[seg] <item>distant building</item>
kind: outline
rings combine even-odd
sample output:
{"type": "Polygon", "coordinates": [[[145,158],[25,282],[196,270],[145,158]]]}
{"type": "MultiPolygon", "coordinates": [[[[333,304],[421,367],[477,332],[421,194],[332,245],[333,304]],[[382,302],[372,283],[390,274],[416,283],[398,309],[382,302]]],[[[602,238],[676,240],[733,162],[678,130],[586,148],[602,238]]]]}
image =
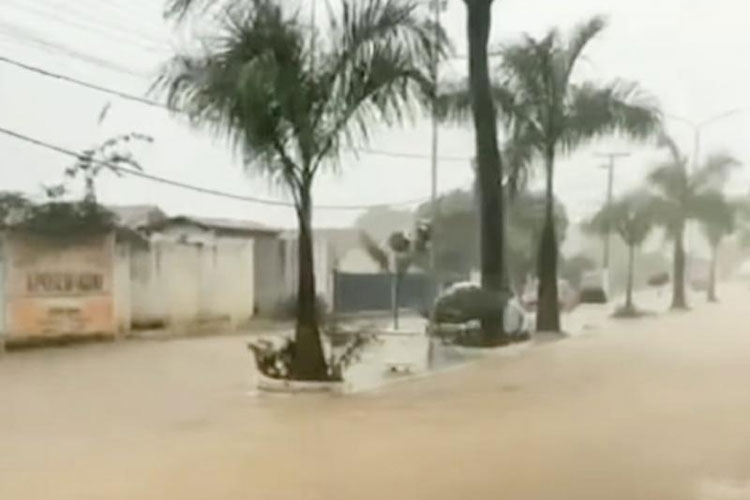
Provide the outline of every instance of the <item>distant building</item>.
{"type": "MultiPolygon", "coordinates": [[[[298,238],[296,232],[284,232],[253,221],[183,216],[169,217],[155,205],[107,207],[115,214],[116,226],[94,234],[62,234],[45,236],[7,228],[0,236],[0,344],[46,341],[71,337],[114,337],[127,334],[132,328],[181,333],[200,331],[225,331],[242,325],[255,316],[272,316],[296,296],[298,276],[298,238]]],[[[325,237],[316,235],[314,241],[317,292],[329,305],[333,304],[333,254],[325,237]]]]}
{"type": "Polygon", "coordinates": [[[106,208],[115,214],[118,224],[124,227],[134,230],[154,224],[167,219],[167,215],[158,207],[154,205],[115,205],[106,207],[106,208]]]}
{"type": "Polygon", "coordinates": [[[280,276],[282,272],[280,250],[279,231],[251,221],[179,216],[168,217],[138,229],[148,237],[149,247],[134,254],[132,271],[133,291],[133,324],[138,327],[173,325],[235,326],[247,321],[256,314],[271,313],[281,297],[280,276]]]}

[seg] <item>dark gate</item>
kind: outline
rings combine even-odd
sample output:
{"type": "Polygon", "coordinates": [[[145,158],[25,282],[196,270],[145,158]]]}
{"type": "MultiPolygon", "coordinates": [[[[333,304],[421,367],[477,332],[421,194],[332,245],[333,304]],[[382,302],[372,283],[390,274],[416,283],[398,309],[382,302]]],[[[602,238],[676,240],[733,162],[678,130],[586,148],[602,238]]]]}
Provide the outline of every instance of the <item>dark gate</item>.
{"type": "MultiPolygon", "coordinates": [[[[391,275],[383,273],[379,274],[349,273],[335,272],[334,277],[334,308],[336,312],[347,313],[391,310],[391,275]]],[[[400,289],[399,307],[417,310],[424,310],[433,300],[433,288],[426,274],[407,274],[402,277],[400,289]]]]}

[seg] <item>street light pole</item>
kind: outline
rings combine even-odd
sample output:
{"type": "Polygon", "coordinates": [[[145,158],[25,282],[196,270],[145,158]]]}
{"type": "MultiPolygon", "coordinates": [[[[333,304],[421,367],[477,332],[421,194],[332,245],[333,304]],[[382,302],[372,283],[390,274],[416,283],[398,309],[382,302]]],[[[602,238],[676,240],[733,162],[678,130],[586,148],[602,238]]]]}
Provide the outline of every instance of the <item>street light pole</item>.
{"type": "Polygon", "coordinates": [[[688,126],[693,130],[694,136],[694,144],[693,159],[691,163],[692,173],[698,168],[700,157],[701,135],[702,130],[707,126],[736,115],[743,111],[739,108],[735,108],[718,114],[702,121],[698,122],[676,115],[667,114],[667,117],[677,121],[679,121],[688,126]]]}
{"type": "Polygon", "coordinates": [[[438,46],[441,34],[441,12],[446,6],[447,0],[430,0],[430,7],[433,11],[433,26],[434,45],[432,53],[432,76],[435,87],[432,105],[432,117],[431,156],[430,203],[432,238],[430,257],[430,269],[437,292],[439,288],[439,278],[437,260],[437,249],[439,225],[438,223],[439,213],[437,194],[438,188],[438,159],[439,125],[437,102],[437,88],[439,76],[439,57],[438,46]]]}

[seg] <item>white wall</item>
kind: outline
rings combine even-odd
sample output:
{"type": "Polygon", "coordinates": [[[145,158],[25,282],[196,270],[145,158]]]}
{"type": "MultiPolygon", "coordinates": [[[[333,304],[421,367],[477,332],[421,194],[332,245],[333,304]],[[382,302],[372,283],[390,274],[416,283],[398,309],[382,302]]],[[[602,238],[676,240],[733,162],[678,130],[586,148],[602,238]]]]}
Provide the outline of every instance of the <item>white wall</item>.
{"type": "Polygon", "coordinates": [[[275,235],[254,237],[255,243],[255,302],[258,314],[262,316],[268,316],[273,314],[279,305],[286,297],[286,289],[284,281],[284,242],[275,235]]]}
{"type": "Polygon", "coordinates": [[[131,281],[132,315],[134,325],[142,327],[163,325],[174,330],[234,328],[253,317],[254,301],[254,242],[250,239],[220,239],[205,238],[201,235],[179,241],[162,235],[154,238],[148,250],[135,250],[132,258],[131,281]]]}

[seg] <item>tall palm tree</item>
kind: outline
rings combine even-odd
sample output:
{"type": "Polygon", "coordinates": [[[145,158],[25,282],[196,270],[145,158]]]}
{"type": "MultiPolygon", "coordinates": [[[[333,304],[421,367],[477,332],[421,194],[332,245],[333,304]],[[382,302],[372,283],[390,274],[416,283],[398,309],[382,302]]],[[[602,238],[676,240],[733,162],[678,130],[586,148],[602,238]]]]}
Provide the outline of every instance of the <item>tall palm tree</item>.
{"type": "Polygon", "coordinates": [[[312,185],[320,169],[336,167],[341,149],[366,140],[374,120],[392,124],[410,116],[415,102],[427,103],[435,91],[430,69],[434,49],[441,58],[447,53],[444,35],[435,40],[433,27],[419,16],[415,2],[408,0],[343,0],[325,30],[312,26],[298,13],[282,6],[283,0],[172,0],[168,12],[183,19],[186,11],[211,7],[211,16],[218,22],[218,36],[202,41],[203,52],[197,55],[177,54],[166,64],[156,85],[166,93],[169,106],[190,113],[192,123],[228,140],[243,156],[246,165],[285,186],[293,199],[299,230],[298,302],[292,377],[305,380],[321,380],[329,376],[319,334],[319,319],[316,314],[312,237],[312,185]]]}
{"type": "MultiPolygon", "coordinates": [[[[501,115],[509,135],[523,138],[543,164],[546,178],[545,226],[542,233],[539,252],[539,306],[537,310],[537,328],[542,331],[560,331],[557,281],[558,252],[554,219],[554,182],[556,157],[562,153],[568,153],[590,140],[609,134],[619,132],[638,139],[649,137],[660,128],[660,114],[637,84],[617,81],[604,85],[588,82],[573,83],[572,74],[586,47],[607,26],[603,18],[596,17],[578,26],[567,38],[554,29],[541,39],[525,36],[522,41],[504,48],[496,82],[491,91],[493,99],[501,110],[501,115]]],[[[449,92],[442,98],[447,118],[461,120],[466,118],[466,91],[459,88],[449,92]]]]}
{"type": "MultiPolygon", "coordinates": [[[[475,142],[479,199],[480,223],[480,241],[481,285],[484,290],[496,294],[499,300],[506,282],[504,255],[504,229],[505,221],[502,183],[503,175],[503,166],[497,143],[496,114],[495,104],[492,98],[492,88],[489,75],[488,44],[491,26],[491,8],[494,0],[464,0],[467,10],[467,31],[469,50],[469,81],[467,102],[471,110],[475,131],[475,142]]],[[[493,344],[503,335],[503,317],[489,315],[481,321],[484,343],[493,344]]]]}
{"type": "Polygon", "coordinates": [[[635,256],[636,251],[643,243],[648,236],[653,227],[654,221],[654,208],[652,200],[647,192],[640,190],[624,195],[601,208],[587,224],[587,229],[596,233],[605,235],[613,232],[619,235],[628,248],[628,269],[626,293],[626,299],[623,310],[626,313],[635,313],[636,311],[633,301],[633,295],[635,256]]]}
{"type": "Polygon", "coordinates": [[[736,213],[739,207],[727,198],[722,192],[717,191],[711,195],[707,196],[702,207],[700,224],[703,233],[711,249],[709,275],[707,287],[707,301],[712,302],[717,302],[716,281],[719,248],[723,239],[734,232],[736,213]]]}
{"type": "Polygon", "coordinates": [[[688,171],[686,158],[671,138],[663,135],[662,144],[670,150],[670,160],[654,169],[648,177],[655,194],[654,204],[657,220],[664,228],[668,237],[672,239],[674,247],[673,266],[673,294],[671,308],[676,309],[687,309],[685,283],[685,275],[686,259],[684,243],[686,226],[689,220],[710,221],[718,202],[723,197],[721,190],[732,168],[738,164],[737,160],[723,153],[711,155],[702,166],[692,173],[688,171]]]}

